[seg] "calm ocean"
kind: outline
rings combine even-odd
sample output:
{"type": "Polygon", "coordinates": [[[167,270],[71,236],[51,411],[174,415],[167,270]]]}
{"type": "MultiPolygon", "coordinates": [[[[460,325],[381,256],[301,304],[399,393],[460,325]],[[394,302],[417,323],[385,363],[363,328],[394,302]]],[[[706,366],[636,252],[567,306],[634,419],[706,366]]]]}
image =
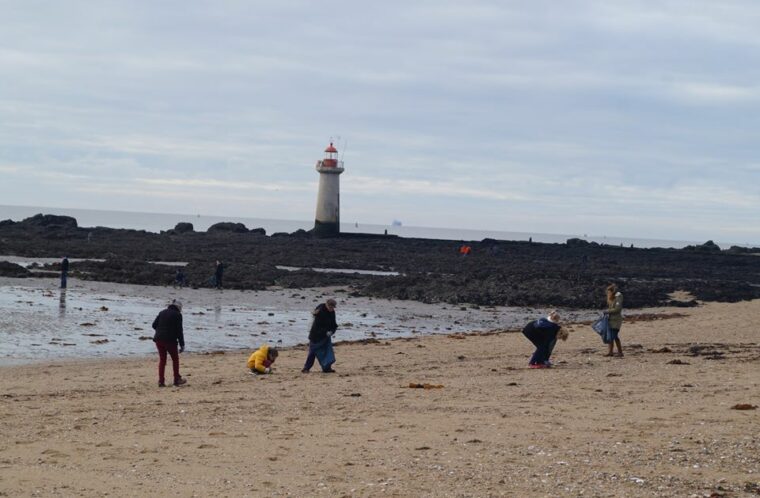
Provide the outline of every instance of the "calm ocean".
{"type": "MultiPolygon", "coordinates": [[[[0,205],[0,220],[7,219],[18,221],[39,213],[71,216],[76,218],[80,227],[93,227],[97,226],[143,230],[154,232],[171,229],[179,222],[189,222],[193,224],[196,231],[204,231],[213,224],[224,221],[244,223],[247,228],[264,228],[269,235],[276,232],[291,232],[301,229],[310,230],[313,226],[313,221],[280,220],[274,219],[177,214],[133,212],[21,206],[8,206],[0,205]]],[[[502,240],[527,241],[530,237],[534,242],[563,243],[569,238],[576,237],[605,244],[641,247],[667,247],[678,248],[702,242],[626,238],[579,234],[557,234],[479,230],[451,228],[416,227],[408,226],[344,223],[340,225],[343,233],[367,233],[382,234],[386,229],[388,234],[411,238],[478,241],[487,238],[502,240]]],[[[726,249],[732,244],[719,244],[726,249]]]]}

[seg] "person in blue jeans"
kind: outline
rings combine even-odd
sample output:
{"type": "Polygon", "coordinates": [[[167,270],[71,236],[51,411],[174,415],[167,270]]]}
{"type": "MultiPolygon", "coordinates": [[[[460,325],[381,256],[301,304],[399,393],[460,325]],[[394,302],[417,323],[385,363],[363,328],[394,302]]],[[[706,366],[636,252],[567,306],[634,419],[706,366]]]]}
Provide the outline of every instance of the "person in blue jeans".
{"type": "Polygon", "coordinates": [[[333,299],[328,299],[325,303],[318,305],[312,313],[313,320],[309,335],[309,348],[307,358],[301,373],[308,373],[313,366],[315,360],[319,361],[321,368],[324,373],[334,373],[332,366],[335,361],[334,351],[331,338],[337,329],[337,324],[335,314],[336,301],[333,299]]]}
{"type": "Polygon", "coordinates": [[[528,323],[523,329],[523,333],[531,342],[536,348],[529,362],[529,368],[550,368],[552,365],[550,361],[550,357],[556,344],[561,327],[559,324],[560,318],[558,311],[552,311],[548,316],[528,323]]]}

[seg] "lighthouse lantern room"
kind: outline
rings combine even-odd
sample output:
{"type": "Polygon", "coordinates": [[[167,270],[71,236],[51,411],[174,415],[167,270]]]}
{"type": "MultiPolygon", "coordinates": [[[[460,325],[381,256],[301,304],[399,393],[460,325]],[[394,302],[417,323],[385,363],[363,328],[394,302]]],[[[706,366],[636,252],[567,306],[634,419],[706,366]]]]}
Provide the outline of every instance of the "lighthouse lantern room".
{"type": "Polygon", "coordinates": [[[325,157],[317,162],[316,169],[320,175],[314,230],[314,234],[318,236],[333,236],[340,233],[339,198],[339,175],[344,171],[343,162],[338,159],[338,151],[331,141],[329,146],[325,150],[325,157]]]}

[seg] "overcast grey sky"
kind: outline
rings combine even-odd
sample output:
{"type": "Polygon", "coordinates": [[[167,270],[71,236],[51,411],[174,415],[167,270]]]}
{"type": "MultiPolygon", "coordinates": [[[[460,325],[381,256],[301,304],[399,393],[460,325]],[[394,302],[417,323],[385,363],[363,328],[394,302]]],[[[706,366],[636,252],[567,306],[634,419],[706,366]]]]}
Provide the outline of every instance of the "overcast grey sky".
{"type": "Polygon", "coordinates": [[[341,218],[346,222],[389,224],[395,218],[407,225],[760,243],[760,1],[446,1],[159,1],[0,1],[0,204],[219,215],[308,220],[314,217],[318,175],[314,168],[331,136],[338,138],[346,169],[341,178],[341,218]]]}

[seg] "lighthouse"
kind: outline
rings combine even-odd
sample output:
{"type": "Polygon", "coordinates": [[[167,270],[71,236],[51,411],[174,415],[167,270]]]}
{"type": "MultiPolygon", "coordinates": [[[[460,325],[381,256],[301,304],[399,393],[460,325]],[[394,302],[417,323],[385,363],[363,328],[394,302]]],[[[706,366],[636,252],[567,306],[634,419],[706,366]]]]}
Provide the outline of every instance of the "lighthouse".
{"type": "Polygon", "coordinates": [[[338,160],[338,151],[331,142],[325,150],[325,157],[317,162],[316,168],[320,176],[315,219],[314,234],[318,236],[332,236],[340,233],[339,198],[339,175],[344,172],[343,162],[338,160]]]}

